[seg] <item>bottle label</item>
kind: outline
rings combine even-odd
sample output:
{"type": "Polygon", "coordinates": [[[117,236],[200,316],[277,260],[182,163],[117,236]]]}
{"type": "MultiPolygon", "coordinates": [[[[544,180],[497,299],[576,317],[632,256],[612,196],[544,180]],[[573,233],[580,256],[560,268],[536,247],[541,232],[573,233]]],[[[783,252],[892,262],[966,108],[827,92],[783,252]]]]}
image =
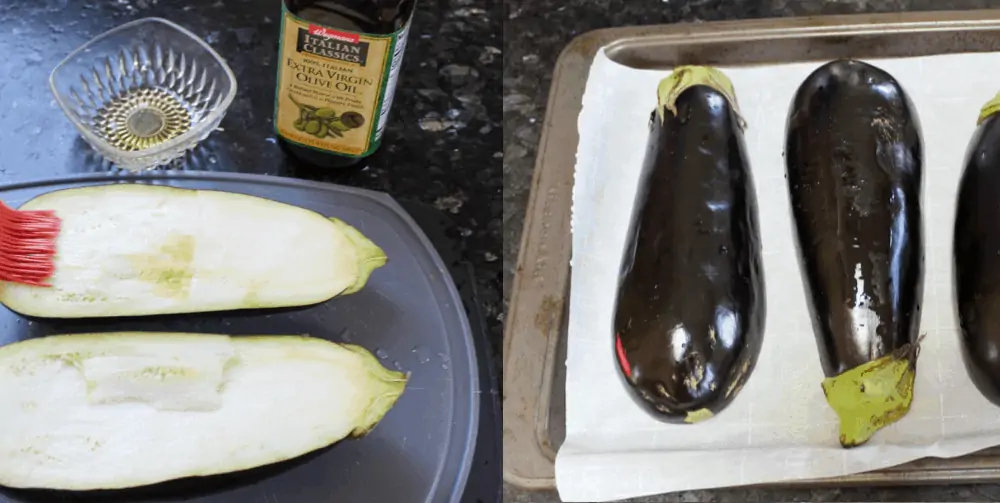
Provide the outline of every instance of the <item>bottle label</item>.
{"type": "Polygon", "coordinates": [[[275,109],[275,127],[277,134],[292,143],[330,153],[353,157],[364,157],[375,151],[379,144],[391,106],[409,27],[409,21],[394,34],[377,35],[341,30],[308,22],[289,12],[282,1],[283,8],[275,109]]]}

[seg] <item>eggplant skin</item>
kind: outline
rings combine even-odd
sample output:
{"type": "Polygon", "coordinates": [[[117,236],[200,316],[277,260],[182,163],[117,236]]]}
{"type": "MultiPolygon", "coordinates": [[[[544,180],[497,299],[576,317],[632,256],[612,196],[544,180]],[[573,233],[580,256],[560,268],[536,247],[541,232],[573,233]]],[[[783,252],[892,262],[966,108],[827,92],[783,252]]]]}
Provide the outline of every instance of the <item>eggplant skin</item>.
{"type": "Polygon", "coordinates": [[[1000,117],[992,114],[980,123],[966,151],[965,164],[958,191],[953,240],[953,284],[957,315],[960,326],[962,355],[968,374],[978,389],[989,400],[1000,407],[1000,117]]]}
{"type": "Polygon", "coordinates": [[[923,152],[919,121],[915,109],[900,84],[887,72],[865,63],[851,60],[838,60],[823,65],[806,78],[793,99],[786,126],[786,174],[798,249],[810,313],[825,375],[832,377],[917,342],[923,287],[923,254],[921,197],[923,152]]]}
{"type": "Polygon", "coordinates": [[[766,306],[756,196],[738,114],[724,95],[712,87],[697,85],[686,89],[675,99],[676,115],[661,108],[662,120],[653,112],[646,155],[622,261],[614,315],[615,352],[618,369],[633,399],[659,420],[672,423],[695,422],[718,414],[736,396],[755,366],[762,345],[766,306]]]}

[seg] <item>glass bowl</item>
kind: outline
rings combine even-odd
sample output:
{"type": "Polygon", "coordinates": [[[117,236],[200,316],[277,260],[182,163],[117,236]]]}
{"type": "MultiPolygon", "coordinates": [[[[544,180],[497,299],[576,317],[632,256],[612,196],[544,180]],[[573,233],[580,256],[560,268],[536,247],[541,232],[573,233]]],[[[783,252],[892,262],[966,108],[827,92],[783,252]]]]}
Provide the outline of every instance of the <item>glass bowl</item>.
{"type": "Polygon", "coordinates": [[[198,144],[217,128],[236,93],[235,76],[224,60],[205,42],[186,29],[162,18],[146,18],[127,23],[94,38],[73,52],[57,65],[50,75],[50,87],[60,107],[82,136],[95,150],[119,167],[135,171],[150,169],[170,162],[198,144]]]}

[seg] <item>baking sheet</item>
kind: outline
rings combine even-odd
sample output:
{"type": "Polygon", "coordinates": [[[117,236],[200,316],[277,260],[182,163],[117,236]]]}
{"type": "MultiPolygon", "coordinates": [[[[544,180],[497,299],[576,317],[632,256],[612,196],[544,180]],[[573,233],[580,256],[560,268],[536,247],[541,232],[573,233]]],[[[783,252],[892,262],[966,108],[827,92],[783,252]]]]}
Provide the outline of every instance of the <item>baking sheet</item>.
{"type": "Polygon", "coordinates": [[[670,70],[637,70],[613,63],[599,50],[590,72],[578,125],[580,134],[573,197],[573,246],[566,395],[567,437],[556,459],[556,483],[563,501],[605,501],[672,491],[836,476],[887,467],[928,456],[954,457],[1000,443],[1000,410],[984,400],[968,378],[961,362],[952,304],[950,252],[954,199],[967,145],[980,108],[999,88],[986,69],[1000,64],[1000,53],[984,53],[868,60],[893,74],[908,91],[920,117],[924,142],[924,214],[926,271],[922,331],[926,334],[918,367],[915,399],[907,417],[879,432],[867,445],[846,451],[838,445],[836,417],[825,403],[819,384],[823,377],[809,319],[795,253],[782,154],[785,119],[792,96],[803,79],[822,63],[802,63],[736,68],[721,66],[733,81],[748,128],[745,134],[758,194],[767,288],[767,332],[758,365],[745,388],[724,413],[697,425],[666,425],[651,418],[631,401],[614,373],[610,334],[617,270],[645,145],[649,112],[654,108],[656,83],[670,70]]]}

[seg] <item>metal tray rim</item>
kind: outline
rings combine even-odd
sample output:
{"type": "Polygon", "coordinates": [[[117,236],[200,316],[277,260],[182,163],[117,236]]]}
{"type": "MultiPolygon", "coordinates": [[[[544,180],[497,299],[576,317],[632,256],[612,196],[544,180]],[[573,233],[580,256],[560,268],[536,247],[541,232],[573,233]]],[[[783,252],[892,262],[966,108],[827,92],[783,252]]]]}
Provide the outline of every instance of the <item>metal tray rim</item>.
{"type": "Polygon", "coordinates": [[[336,186],[338,191],[361,195],[376,199],[390,207],[407,221],[412,220],[391,196],[383,192],[368,189],[317,181],[249,173],[171,170],[158,170],[141,172],[109,172],[86,173],[21,180],[14,182],[0,183],[0,191],[52,185],[99,182],[118,183],[150,181],[165,181],[180,179],[188,179],[204,181],[224,181],[261,184],[327,190],[327,186],[336,186]]]}

